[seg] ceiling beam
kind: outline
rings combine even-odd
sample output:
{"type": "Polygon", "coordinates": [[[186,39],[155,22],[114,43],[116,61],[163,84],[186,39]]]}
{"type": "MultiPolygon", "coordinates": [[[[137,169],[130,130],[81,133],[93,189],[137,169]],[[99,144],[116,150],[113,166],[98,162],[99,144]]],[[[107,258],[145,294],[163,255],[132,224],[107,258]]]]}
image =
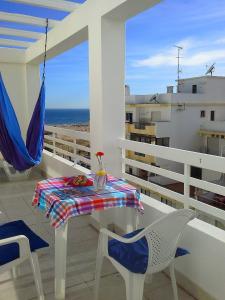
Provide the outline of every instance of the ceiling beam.
{"type": "MultiPolygon", "coordinates": [[[[12,48],[0,48],[0,63],[19,63],[24,64],[25,62],[25,51],[24,49],[12,48]]],[[[1,66],[0,68],[1,70],[1,66]]]]}
{"type": "Polygon", "coordinates": [[[27,47],[31,46],[32,43],[31,42],[27,42],[16,40],[8,39],[4,39],[0,38],[0,47],[3,46],[7,46],[18,47],[29,48],[27,47]]]}
{"type": "Polygon", "coordinates": [[[76,8],[80,6],[80,4],[69,1],[61,0],[9,0],[10,2],[14,2],[27,4],[29,5],[42,7],[52,9],[63,11],[70,12],[74,11],[76,8]]]}
{"type": "MultiPolygon", "coordinates": [[[[90,26],[91,22],[98,22],[103,17],[109,18],[116,21],[125,21],[139,13],[159,3],[162,0],[97,0],[85,1],[78,9],[76,9],[61,21],[59,26],[57,26],[50,31],[48,35],[47,54],[47,59],[51,58],[87,40],[88,40],[88,26],[90,26]]],[[[40,63],[43,61],[44,45],[45,42],[43,38],[36,42],[26,50],[26,63],[40,63]]]]}
{"type": "MultiPolygon", "coordinates": [[[[2,21],[18,23],[31,25],[45,27],[46,25],[46,19],[42,18],[35,17],[26,15],[3,12],[0,12],[0,21],[2,21]]],[[[49,27],[53,27],[57,25],[55,24],[58,24],[58,21],[49,19],[49,27]]]]}
{"type": "Polygon", "coordinates": [[[38,32],[28,31],[13,29],[12,28],[0,27],[0,35],[14,36],[27,38],[34,39],[40,39],[44,34],[38,32]]]}

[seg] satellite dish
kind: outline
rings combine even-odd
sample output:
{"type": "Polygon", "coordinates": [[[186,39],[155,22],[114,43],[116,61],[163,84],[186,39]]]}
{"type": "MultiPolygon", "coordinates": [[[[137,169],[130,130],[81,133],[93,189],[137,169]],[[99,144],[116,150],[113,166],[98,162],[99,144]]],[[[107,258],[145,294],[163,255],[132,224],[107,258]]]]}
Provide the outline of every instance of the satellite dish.
{"type": "Polygon", "coordinates": [[[206,75],[211,74],[211,77],[212,75],[215,70],[215,63],[213,63],[209,68],[205,74],[206,75]]]}

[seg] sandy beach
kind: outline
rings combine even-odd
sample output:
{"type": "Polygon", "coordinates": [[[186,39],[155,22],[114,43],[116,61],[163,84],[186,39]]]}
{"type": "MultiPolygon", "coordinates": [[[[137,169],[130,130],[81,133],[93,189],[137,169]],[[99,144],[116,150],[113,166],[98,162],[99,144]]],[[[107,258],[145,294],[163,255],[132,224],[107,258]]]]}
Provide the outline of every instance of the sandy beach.
{"type": "Polygon", "coordinates": [[[60,125],[54,125],[55,127],[59,127],[69,129],[76,131],[81,131],[88,132],[90,131],[90,127],[89,124],[75,124],[67,125],[69,124],[64,125],[62,124],[60,125]]]}

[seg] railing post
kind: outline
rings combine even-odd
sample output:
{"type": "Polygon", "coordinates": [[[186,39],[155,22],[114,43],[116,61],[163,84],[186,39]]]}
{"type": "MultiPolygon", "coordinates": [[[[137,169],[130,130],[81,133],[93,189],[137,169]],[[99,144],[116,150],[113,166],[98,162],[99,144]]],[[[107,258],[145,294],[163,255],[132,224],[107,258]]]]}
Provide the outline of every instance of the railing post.
{"type": "Polygon", "coordinates": [[[76,153],[77,149],[76,145],[77,143],[75,138],[73,139],[74,147],[73,149],[74,153],[74,157],[73,155],[74,163],[74,167],[77,163],[77,151],[76,153]]]}
{"type": "Polygon", "coordinates": [[[57,155],[56,154],[56,140],[55,142],[56,137],[56,133],[54,131],[52,136],[53,138],[53,156],[57,155]]]}
{"type": "Polygon", "coordinates": [[[189,208],[189,204],[190,190],[190,182],[191,170],[191,166],[187,164],[184,164],[184,208],[189,208]]]}

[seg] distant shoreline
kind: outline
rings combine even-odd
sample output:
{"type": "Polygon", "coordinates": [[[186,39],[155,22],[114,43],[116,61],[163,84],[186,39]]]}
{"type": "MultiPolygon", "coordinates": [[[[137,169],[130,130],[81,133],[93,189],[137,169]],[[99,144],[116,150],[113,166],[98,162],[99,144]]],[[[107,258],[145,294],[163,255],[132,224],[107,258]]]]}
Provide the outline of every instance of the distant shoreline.
{"type": "Polygon", "coordinates": [[[46,124],[46,126],[50,126],[59,127],[67,129],[69,129],[77,131],[84,131],[88,132],[90,131],[90,127],[89,122],[87,123],[71,124],[54,124],[56,125],[50,124],[46,124]]]}
{"type": "Polygon", "coordinates": [[[90,117],[90,113],[89,109],[46,109],[45,122],[46,125],[50,126],[67,127],[82,126],[88,126],[89,124],[90,117]]]}

